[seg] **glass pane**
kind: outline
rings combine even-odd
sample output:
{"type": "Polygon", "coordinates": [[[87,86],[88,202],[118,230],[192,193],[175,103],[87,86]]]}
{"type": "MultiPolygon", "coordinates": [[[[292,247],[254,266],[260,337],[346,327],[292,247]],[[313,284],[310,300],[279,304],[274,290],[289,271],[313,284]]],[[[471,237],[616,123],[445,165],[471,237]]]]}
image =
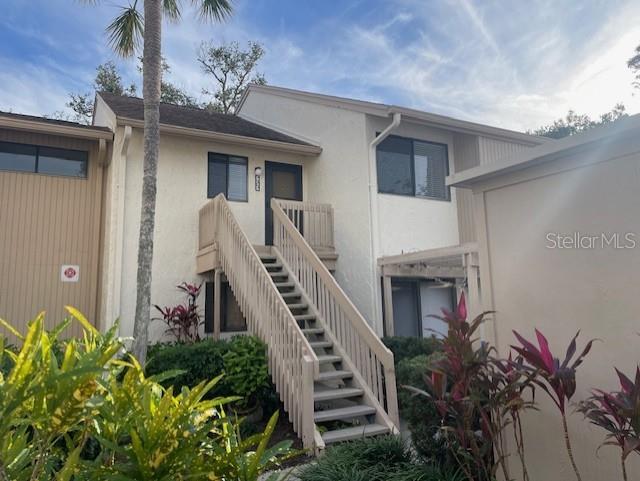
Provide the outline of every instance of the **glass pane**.
{"type": "Polygon", "coordinates": [[[272,196],[277,198],[284,199],[295,200],[297,191],[296,186],[297,177],[295,173],[286,171],[273,170],[271,175],[272,177],[272,196]]]}
{"type": "Polygon", "coordinates": [[[419,297],[415,283],[411,282],[392,282],[392,295],[394,326],[394,336],[413,337],[420,335],[420,328],[419,309],[418,305],[419,297]]]}
{"type": "Polygon", "coordinates": [[[0,142],[0,170],[5,170],[25,172],[35,172],[36,162],[36,147],[34,146],[0,142]]]}
{"type": "Polygon", "coordinates": [[[38,173],[76,177],[87,177],[87,165],[88,153],[86,152],[44,147],[40,147],[38,158],[38,173]]]}
{"type": "Polygon", "coordinates": [[[231,157],[229,159],[228,182],[228,199],[238,201],[247,201],[247,160],[243,158],[231,157]]]}
{"type": "Polygon", "coordinates": [[[221,193],[226,195],[227,177],[227,166],[226,162],[213,161],[210,157],[208,168],[208,197],[212,198],[221,193]]]}
{"type": "Polygon", "coordinates": [[[424,196],[442,199],[449,199],[449,190],[446,185],[445,180],[448,170],[448,164],[446,146],[442,145],[415,141],[414,146],[415,193],[419,196],[424,196]]]}
{"type": "Polygon", "coordinates": [[[411,140],[395,137],[388,137],[378,146],[377,159],[378,191],[384,193],[390,193],[408,195],[413,195],[413,187],[411,159],[411,140]]]}

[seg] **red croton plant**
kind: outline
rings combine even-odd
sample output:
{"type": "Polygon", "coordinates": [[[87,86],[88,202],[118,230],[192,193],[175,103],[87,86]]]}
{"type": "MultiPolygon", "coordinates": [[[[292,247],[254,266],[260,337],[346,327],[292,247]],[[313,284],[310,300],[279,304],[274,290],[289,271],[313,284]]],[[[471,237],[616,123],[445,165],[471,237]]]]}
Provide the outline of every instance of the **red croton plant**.
{"type": "Polygon", "coordinates": [[[608,432],[607,436],[603,445],[611,445],[618,446],[622,452],[620,457],[623,479],[627,481],[626,458],[633,453],[640,454],[640,367],[637,367],[634,381],[616,369],[620,385],[620,391],[607,392],[599,389],[594,390],[592,396],[580,404],[579,409],[593,424],[602,428],[608,432]]]}
{"type": "Polygon", "coordinates": [[[202,284],[198,285],[184,282],[176,287],[186,295],[186,302],[175,306],[163,306],[153,305],[160,313],[162,316],[153,320],[161,320],[168,326],[165,332],[174,336],[178,342],[195,342],[200,340],[199,328],[202,323],[197,300],[201,290],[202,284]]]}
{"type": "Polygon", "coordinates": [[[544,335],[536,329],[535,331],[539,347],[528,341],[518,333],[513,331],[516,338],[522,346],[511,346],[524,360],[529,371],[533,373],[533,382],[548,394],[560,411],[566,448],[572,466],[578,480],[581,481],[581,476],[574,458],[567,424],[566,411],[566,406],[576,392],[576,369],[582,362],[591,349],[594,340],[590,340],[586,345],[580,355],[574,358],[577,351],[577,339],[579,332],[574,336],[567,349],[565,356],[562,361],[551,353],[548,341],[544,335]]]}
{"type": "Polygon", "coordinates": [[[448,334],[442,339],[442,351],[431,358],[424,380],[427,390],[405,386],[415,393],[426,396],[433,400],[442,419],[441,432],[453,457],[468,481],[495,480],[497,471],[501,469],[504,479],[513,479],[508,472],[505,436],[510,423],[515,426],[516,443],[523,467],[524,479],[528,479],[524,461],[523,441],[516,436],[522,435],[519,419],[522,410],[533,405],[523,399],[522,394],[531,384],[530,375],[515,368],[522,364],[520,360],[498,360],[493,355],[495,350],[477,337],[477,331],[489,313],[483,313],[468,323],[465,299],[463,294],[454,313],[443,309],[443,316],[435,316],[448,324],[448,334]]]}

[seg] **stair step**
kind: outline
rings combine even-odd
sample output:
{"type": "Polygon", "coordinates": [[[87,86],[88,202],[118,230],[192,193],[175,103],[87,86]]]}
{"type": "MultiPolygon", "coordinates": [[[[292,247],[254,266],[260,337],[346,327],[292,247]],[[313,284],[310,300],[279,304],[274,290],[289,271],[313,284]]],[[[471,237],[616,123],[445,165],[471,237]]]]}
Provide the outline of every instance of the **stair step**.
{"type": "Polygon", "coordinates": [[[332,347],[333,343],[330,341],[312,341],[314,342],[310,342],[311,347],[314,348],[328,348],[332,347]]]}
{"type": "Polygon", "coordinates": [[[371,415],[376,413],[376,409],[374,407],[366,405],[358,405],[356,406],[333,409],[322,411],[318,411],[314,413],[314,419],[316,423],[337,420],[348,420],[359,417],[371,415]]]}
{"type": "Polygon", "coordinates": [[[297,321],[308,320],[315,320],[316,318],[317,317],[313,314],[304,314],[302,315],[295,315],[294,317],[297,321]]]}
{"type": "Polygon", "coordinates": [[[339,380],[348,379],[353,377],[353,373],[351,371],[343,370],[334,370],[332,371],[328,371],[320,372],[318,381],[322,382],[339,380]]]}
{"type": "Polygon", "coordinates": [[[291,288],[295,287],[295,283],[291,281],[287,281],[283,282],[275,282],[276,287],[279,288],[291,288]]]}
{"type": "Polygon", "coordinates": [[[307,303],[295,303],[291,304],[288,304],[289,309],[292,310],[301,310],[306,309],[309,307],[307,303]]]}
{"type": "Polygon", "coordinates": [[[314,391],[314,402],[321,402],[355,397],[362,396],[364,392],[361,388],[338,388],[336,389],[325,389],[318,391],[314,391]]]}
{"type": "Polygon", "coordinates": [[[342,361],[342,357],[337,355],[317,355],[320,364],[334,363],[342,361]]]}
{"type": "Polygon", "coordinates": [[[263,263],[272,263],[277,261],[277,257],[275,255],[263,254],[261,255],[259,255],[259,257],[263,263]]]}
{"type": "Polygon", "coordinates": [[[281,293],[281,295],[284,299],[299,298],[301,297],[301,293],[297,292],[293,291],[295,292],[291,292],[281,293]]]}
{"type": "Polygon", "coordinates": [[[365,437],[385,434],[389,432],[389,428],[378,424],[367,424],[369,425],[358,426],[326,432],[322,434],[322,438],[326,444],[344,441],[359,439],[365,437]]]}
{"type": "Polygon", "coordinates": [[[283,268],[282,264],[278,263],[267,263],[263,265],[268,269],[266,270],[276,270],[281,271],[283,268]]]}
{"type": "Polygon", "coordinates": [[[324,329],[322,328],[305,328],[307,329],[302,329],[302,331],[304,334],[311,335],[319,335],[324,333],[324,329]]]}
{"type": "Polygon", "coordinates": [[[289,276],[290,275],[286,272],[282,271],[278,272],[269,272],[269,275],[272,277],[283,277],[288,278],[289,276]]]}

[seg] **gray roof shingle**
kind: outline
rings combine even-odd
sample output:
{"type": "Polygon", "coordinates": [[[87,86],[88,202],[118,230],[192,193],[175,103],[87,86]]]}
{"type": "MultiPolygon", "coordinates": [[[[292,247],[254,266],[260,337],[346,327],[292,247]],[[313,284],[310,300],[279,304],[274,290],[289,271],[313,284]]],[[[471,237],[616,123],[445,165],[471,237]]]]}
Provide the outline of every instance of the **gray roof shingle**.
{"type": "MultiPolygon", "coordinates": [[[[235,115],[210,112],[204,109],[160,103],[160,120],[161,124],[241,136],[300,145],[312,145],[303,141],[249,121],[235,115]]],[[[121,96],[104,92],[98,93],[113,111],[116,116],[140,121],[144,120],[143,99],[135,97],[121,96]]]]}
{"type": "Polygon", "coordinates": [[[5,117],[31,121],[71,127],[111,132],[111,130],[107,127],[88,125],[70,121],[54,119],[50,118],[9,112],[0,111],[0,117],[5,117]]]}

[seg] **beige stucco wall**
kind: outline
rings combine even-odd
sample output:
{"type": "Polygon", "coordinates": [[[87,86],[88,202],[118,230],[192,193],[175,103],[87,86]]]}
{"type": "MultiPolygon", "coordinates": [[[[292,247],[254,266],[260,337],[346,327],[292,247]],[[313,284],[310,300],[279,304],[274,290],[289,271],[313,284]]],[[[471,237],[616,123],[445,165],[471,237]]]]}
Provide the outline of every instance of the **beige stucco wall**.
{"type": "Polygon", "coordinates": [[[371,321],[374,313],[374,299],[375,279],[372,272],[372,258],[370,238],[371,224],[368,196],[367,164],[368,154],[365,115],[357,112],[253,91],[247,98],[240,114],[252,120],[257,120],[311,140],[321,145],[323,152],[309,163],[307,173],[309,180],[308,199],[315,202],[330,203],[334,208],[334,226],[336,250],[339,255],[335,276],[342,287],[366,319],[371,321]]]}
{"type": "MultiPolygon", "coordinates": [[[[553,352],[562,357],[572,336],[580,329],[579,349],[587,339],[601,338],[578,371],[575,401],[586,399],[591,388],[614,389],[618,387],[614,366],[629,374],[633,373],[640,358],[640,298],[638,291],[640,282],[640,140],[627,140],[608,144],[598,144],[581,153],[515,174],[505,175],[477,187],[474,201],[481,220],[483,212],[487,219],[478,226],[482,246],[481,267],[486,308],[496,310],[494,325],[486,331],[489,336],[495,331],[499,351],[505,355],[514,340],[511,330],[515,329],[530,339],[534,336],[534,327],[542,330],[548,338],[553,352]],[[633,233],[637,245],[632,249],[618,249],[608,246],[591,249],[553,249],[547,237],[548,233],[562,233],[571,235],[576,232],[588,235],[633,233]],[[614,154],[617,158],[603,162],[614,154]]],[[[529,469],[532,479],[558,481],[573,479],[563,444],[559,415],[539,389],[537,397],[542,407],[541,412],[530,412],[525,417],[525,439],[529,469]]],[[[603,431],[588,424],[579,413],[570,416],[570,425],[577,461],[585,481],[621,479],[618,450],[604,446],[596,456],[596,450],[604,435],[603,431]]],[[[631,455],[628,467],[631,479],[640,473],[640,461],[638,455],[631,455]]]]}
{"type": "MultiPolygon", "coordinates": [[[[308,188],[306,162],[310,159],[291,154],[170,135],[162,135],[158,168],[156,218],[152,280],[152,304],[169,305],[182,299],[174,287],[183,281],[194,282],[204,279],[196,275],[196,260],[198,229],[198,209],[207,202],[207,152],[214,152],[248,157],[248,202],[230,202],[231,208],[252,243],[264,245],[264,174],[261,179],[261,189],[257,193],[254,188],[254,168],[258,166],[264,168],[264,161],[303,164],[303,194],[308,188]]],[[[135,305],[135,292],[137,265],[137,253],[142,181],[143,145],[141,129],[134,129],[127,159],[122,264],[122,279],[120,300],[121,335],[128,336],[132,334],[135,305]]],[[[150,335],[151,341],[159,339],[164,329],[163,323],[153,322],[150,335]]],[[[123,135],[119,128],[117,136],[123,135]]],[[[199,301],[204,305],[204,298],[199,301]]]]}

